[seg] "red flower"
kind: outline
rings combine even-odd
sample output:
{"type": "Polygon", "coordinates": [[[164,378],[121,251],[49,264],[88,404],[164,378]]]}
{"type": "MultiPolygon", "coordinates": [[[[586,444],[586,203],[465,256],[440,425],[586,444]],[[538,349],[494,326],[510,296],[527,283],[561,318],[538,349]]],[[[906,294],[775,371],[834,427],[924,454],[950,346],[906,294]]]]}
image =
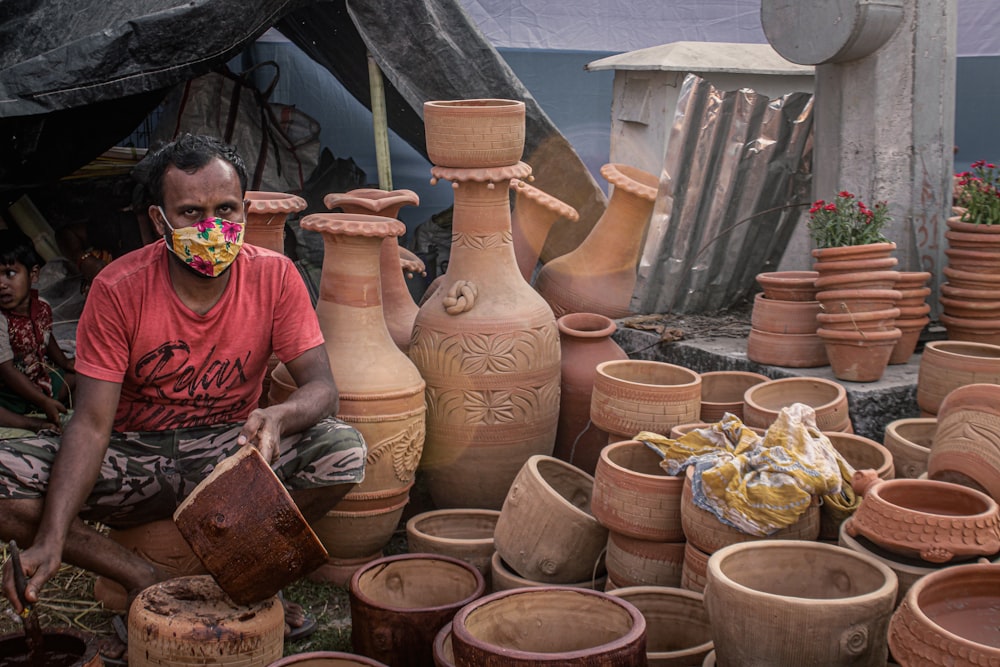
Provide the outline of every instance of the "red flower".
{"type": "Polygon", "coordinates": [[[854,196],[853,194],[848,191],[845,190],[838,193],[839,198],[840,197],[847,198],[853,198],[854,196]]]}

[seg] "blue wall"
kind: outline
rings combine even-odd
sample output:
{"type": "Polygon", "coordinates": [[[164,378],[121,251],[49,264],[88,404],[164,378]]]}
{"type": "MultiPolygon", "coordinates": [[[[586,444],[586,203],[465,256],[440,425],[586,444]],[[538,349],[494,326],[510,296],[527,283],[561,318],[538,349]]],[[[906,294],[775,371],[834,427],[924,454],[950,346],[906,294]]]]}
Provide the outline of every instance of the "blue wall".
{"type": "Polygon", "coordinates": [[[1000,163],[1000,56],[983,56],[979,57],[962,57],[957,59],[955,142],[957,149],[954,159],[956,172],[968,169],[969,164],[982,158],[989,162],[1000,163]]]}

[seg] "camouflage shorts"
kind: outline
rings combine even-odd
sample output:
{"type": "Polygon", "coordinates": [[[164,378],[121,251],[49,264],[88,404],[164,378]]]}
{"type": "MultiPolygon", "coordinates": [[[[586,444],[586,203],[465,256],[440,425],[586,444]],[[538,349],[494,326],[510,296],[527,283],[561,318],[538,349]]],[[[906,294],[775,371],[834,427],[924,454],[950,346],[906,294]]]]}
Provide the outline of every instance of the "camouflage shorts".
{"type": "MultiPolygon", "coordinates": [[[[126,528],[169,517],[199,482],[211,473],[217,463],[240,448],[236,442],[242,424],[184,429],[167,432],[113,433],[97,480],[80,513],[82,518],[101,522],[117,528],[126,528]]],[[[271,465],[279,479],[290,491],[363,481],[366,446],[360,432],[340,420],[327,418],[306,431],[281,439],[279,459],[271,465]]],[[[38,436],[0,440],[0,499],[37,499],[45,494],[51,467],[59,446],[59,437],[38,436]]]]}

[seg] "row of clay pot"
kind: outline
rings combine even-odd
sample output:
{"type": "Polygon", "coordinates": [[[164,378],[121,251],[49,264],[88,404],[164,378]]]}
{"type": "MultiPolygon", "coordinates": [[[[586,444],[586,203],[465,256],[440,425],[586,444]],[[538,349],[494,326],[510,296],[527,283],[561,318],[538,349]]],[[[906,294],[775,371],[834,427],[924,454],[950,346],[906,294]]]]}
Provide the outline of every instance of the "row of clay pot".
{"type": "Polygon", "coordinates": [[[947,281],[941,287],[942,323],[947,331],[949,339],[987,343],[1000,345],[1000,303],[996,289],[1000,284],[1000,226],[962,222],[961,217],[965,209],[956,208],[953,215],[947,219],[948,229],[945,233],[947,244],[946,254],[948,262],[943,270],[947,281]]]}

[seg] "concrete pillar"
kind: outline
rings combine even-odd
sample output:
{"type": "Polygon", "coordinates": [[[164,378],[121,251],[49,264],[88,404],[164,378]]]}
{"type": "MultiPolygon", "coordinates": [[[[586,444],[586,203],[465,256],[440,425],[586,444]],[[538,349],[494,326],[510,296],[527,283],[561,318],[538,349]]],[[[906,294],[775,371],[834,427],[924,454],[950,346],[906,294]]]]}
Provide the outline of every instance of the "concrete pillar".
{"type": "MultiPolygon", "coordinates": [[[[944,262],[944,230],[951,203],[951,180],[953,168],[956,29],[956,0],[762,0],[762,22],[765,34],[775,50],[794,63],[816,65],[814,145],[814,198],[832,199],[839,190],[850,190],[870,204],[883,199],[888,202],[892,219],[884,234],[896,243],[901,270],[930,270],[936,295],[944,262]]],[[[932,303],[932,316],[938,313],[936,297],[932,303]]]]}

